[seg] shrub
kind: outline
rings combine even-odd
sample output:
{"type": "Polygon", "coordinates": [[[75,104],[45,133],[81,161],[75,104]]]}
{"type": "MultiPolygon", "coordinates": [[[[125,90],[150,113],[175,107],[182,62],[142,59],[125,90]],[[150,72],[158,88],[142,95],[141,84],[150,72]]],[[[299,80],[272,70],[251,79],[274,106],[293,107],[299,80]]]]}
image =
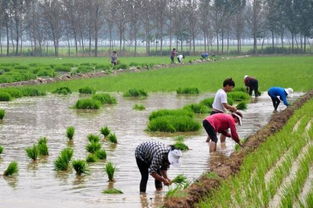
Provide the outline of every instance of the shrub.
{"type": "Polygon", "coordinates": [[[90,153],[94,153],[101,149],[101,144],[97,142],[92,142],[88,144],[87,143],[86,150],[90,153]]]}
{"type": "Polygon", "coordinates": [[[64,171],[68,170],[69,166],[69,163],[73,155],[73,149],[69,148],[64,148],[66,149],[63,149],[58,157],[54,162],[55,170],[60,171],[64,171]]]}
{"type": "Polygon", "coordinates": [[[28,157],[35,161],[36,160],[37,160],[39,153],[37,145],[34,144],[32,147],[29,147],[25,149],[26,152],[28,157]]]}
{"type": "Polygon", "coordinates": [[[97,157],[95,154],[88,154],[87,159],[86,157],[86,161],[89,163],[93,163],[96,162],[98,158],[97,157]]]}
{"type": "Polygon", "coordinates": [[[101,160],[105,160],[107,156],[106,151],[103,149],[101,149],[97,151],[96,150],[95,154],[97,158],[101,160]]]}
{"type": "Polygon", "coordinates": [[[79,93],[84,94],[93,94],[97,91],[96,90],[90,87],[84,87],[79,89],[79,93]]]}
{"type": "Polygon", "coordinates": [[[179,88],[176,90],[177,94],[199,94],[200,92],[198,88],[179,88]]]}
{"type": "Polygon", "coordinates": [[[68,127],[66,131],[66,135],[69,140],[72,140],[75,132],[75,128],[73,126],[69,126],[71,127],[68,127]]]}
{"type": "Polygon", "coordinates": [[[110,130],[106,125],[104,128],[103,126],[100,130],[101,134],[105,137],[106,137],[110,134],[110,130]]]}
{"type": "Polygon", "coordinates": [[[7,168],[4,172],[3,175],[6,176],[11,176],[17,173],[18,173],[18,166],[17,162],[14,161],[10,163],[7,168]]]}
{"type": "Polygon", "coordinates": [[[75,170],[77,175],[87,174],[88,172],[88,166],[86,162],[87,161],[81,160],[74,160],[72,163],[72,165],[74,169],[75,170]]]}
{"type": "Polygon", "coordinates": [[[187,105],[183,108],[189,110],[195,113],[200,114],[208,113],[210,110],[206,105],[202,104],[189,104],[191,105],[187,105]]]}
{"type": "Polygon", "coordinates": [[[38,147],[38,152],[40,156],[45,156],[49,155],[49,153],[47,143],[47,138],[43,137],[39,139],[38,142],[37,149],[38,147]]]}
{"type": "Polygon", "coordinates": [[[46,93],[38,90],[39,89],[29,88],[22,88],[22,95],[25,96],[42,96],[46,95],[46,93]]]}
{"type": "Polygon", "coordinates": [[[114,133],[110,133],[108,137],[108,140],[113,143],[116,144],[117,142],[117,138],[115,134],[114,133]]]}
{"type": "Polygon", "coordinates": [[[152,131],[171,132],[181,132],[196,131],[200,129],[200,124],[191,118],[187,116],[161,116],[149,121],[148,128],[148,130],[152,131]]]}
{"type": "Polygon", "coordinates": [[[4,147],[0,146],[0,154],[2,154],[4,149],[4,147]]]}
{"type": "Polygon", "coordinates": [[[166,109],[163,109],[155,111],[150,114],[149,119],[150,121],[154,119],[159,117],[168,115],[169,116],[186,116],[192,118],[193,118],[194,114],[191,112],[185,109],[180,109],[170,110],[166,109]]]}
{"type": "Polygon", "coordinates": [[[111,189],[107,189],[102,192],[102,193],[107,194],[123,194],[123,192],[122,191],[115,188],[109,188],[111,189]]]}
{"type": "Polygon", "coordinates": [[[203,100],[199,103],[202,104],[210,108],[212,108],[212,105],[214,101],[214,98],[207,98],[203,100]]]}
{"type": "Polygon", "coordinates": [[[99,136],[93,134],[89,134],[87,137],[89,142],[93,142],[98,143],[100,140],[99,136]]]}
{"type": "Polygon", "coordinates": [[[127,97],[147,97],[148,95],[146,91],[139,89],[129,89],[128,91],[124,93],[124,96],[127,97]]]}
{"type": "Polygon", "coordinates": [[[5,92],[0,92],[0,101],[10,101],[12,99],[10,94],[9,94],[5,92]]]}
{"type": "Polygon", "coordinates": [[[248,94],[244,92],[238,91],[234,91],[236,92],[229,92],[227,96],[234,101],[240,101],[238,102],[243,101],[251,99],[250,98],[249,94],[248,94]]]}
{"type": "Polygon", "coordinates": [[[105,166],[105,171],[108,176],[109,181],[114,181],[114,175],[116,168],[113,164],[112,162],[108,162],[105,166]]]}
{"type": "Polygon", "coordinates": [[[98,94],[93,95],[93,97],[91,98],[99,101],[103,104],[115,104],[117,103],[116,98],[106,93],[102,93],[98,94]]]}
{"type": "Polygon", "coordinates": [[[140,111],[145,110],[145,106],[140,104],[135,104],[133,107],[134,110],[136,110],[140,111]]]}
{"type": "Polygon", "coordinates": [[[189,150],[189,147],[185,144],[182,142],[179,141],[175,143],[174,146],[175,148],[181,150],[181,151],[185,151],[189,150]]]}
{"type": "Polygon", "coordinates": [[[241,103],[237,104],[236,108],[239,110],[246,110],[247,108],[247,103],[243,102],[239,102],[241,103]]]}
{"type": "Polygon", "coordinates": [[[75,108],[80,109],[99,109],[101,105],[101,104],[98,100],[90,99],[86,98],[88,99],[80,99],[76,102],[75,107],[75,108]]]}
{"type": "Polygon", "coordinates": [[[0,120],[2,120],[4,118],[5,114],[5,110],[1,109],[0,110],[0,120]]]}
{"type": "Polygon", "coordinates": [[[68,95],[66,94],[70,94],[73,92],[69,89],[71,88],[65,87],[61,87],[56,89],[51,93],[59,94],[68,95]]]}

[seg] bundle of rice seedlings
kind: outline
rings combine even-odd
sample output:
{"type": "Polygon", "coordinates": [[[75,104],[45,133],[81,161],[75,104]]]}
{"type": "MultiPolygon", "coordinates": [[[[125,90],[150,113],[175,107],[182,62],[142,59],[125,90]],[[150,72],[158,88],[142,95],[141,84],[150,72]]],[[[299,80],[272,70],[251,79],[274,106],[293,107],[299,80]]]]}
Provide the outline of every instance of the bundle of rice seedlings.
{"type": "Polygon", "coordinates": [[[101,149],[101,144],[97,142],[89,142],[91,143],[87,144],[86,149],[89,153],[94,153],[101,149]]]}
{"type": "Polygon", "coordinates": [[[115,134],[114,133],[110,133],[108,137],[108,140],[113,143],[116,144],[117,142],[117,138],[115,134]]]}
{"type": "Polygon", "coordinates": [[[68,170],[69,166],[69,163],[73,155],[73,149],[69,148],[64,148],[66,149],[63,149],[58,157],[54,162],[55,170],[60,171],[64,171],[68,170]]]}
{"type": "Polygon", "coordinates": [[[4,147],[0,146],[0,154],[2,154],[4,149],[4,147]]]}
{"type": "Polygon", "coordinates": [[[96,150],[95,154],[97,158],[101,160],[105,160],[107,156],[106,151],[103,149],[101,149],[97,151],[96,150]]]}
{"type": "Polygon", "coordinates": [[[105,137],[106,137],[110,134],[110,130],[106,125],[104,128],[103,126],[100,130],[101,134],[105,137]]]}
{"type": "Polygon", "coordinates": [[[108,176],[109,181],[114,181],[114,175],[116,168],[113,164],[112,162],[108,162],[105,166],[105,171],[108,176]]]}
{"type": "Polygon", "coordinates": [[[245,102],[241,102],[235,107],[239,110],[246,110],[247,108],[247,103],[245,102]]]}
{"type": "Polygon", "coordinates": [[[187,183],[188,181],[187,182],[187,177],[182,174],[180,174],[176,176],[172,181],[172,183],[178,184],[187,183]]]}
{"type": "Polygon", "coordinates": [[[93,134],[89,134],[87,137],[89,142],[91,142],[98,143],[100,140],[99,136],[93,134]]]}
{"type": "Polygon", "coordinates": [[[66,131],[66,135],[69,140],[72,140],[75,132],[75,128],[73,126],[69,126],[71,127],[68,127],[66,131]]]}
{"type": "Polygon", "coordinates": [[[26,152],[28,157],[35,161],[36,160],[37,160],[39,153],[37,145],[34,144],[32,147],[29,147],[25,149],[26,152]]]}
{"type": "Polygon", "coordinates": [[[140,111],[145,110],[145,106],[141,104],[135,104],[133,107],[134,110],[136,110],[140,111]]]}
{"type": "Polygon", "coordinates": [[[79,89],[79,93],[84,94],[93,94],[97,91],[96,90],[90,87],[84,87],[79,89]]]}
{"type": "Polygon", "coordinates": [[[49,155],[49,153],[47,143],[47,138],[45,137],[43,137],[39,139],[38,142],[37,146],[39,155],[41,156],[45,156],[49,155]]]}
{"type": "Polygon", "coordinates": [[[111,189],[107,189],[102,192],[102,193],[107,194],[123,194],[123,192],[122,191],[115,188],[109,188],[111,189]]]}
{"type": "Polygon", "coordinates": [[[182,142],[176,142],[174,145],[175,148],[181,150],[181,151],[185,151],[189,150],[189,147],[185,144],[182,142]]]}
{"type": "Polygon", "coordinates": [[[11,176],[17,173],[18,173],[18,165],[16,161],[14,161],[10,163],[7,168],[4,172],[3,175],[6,176],[11,176]]]}
{"type": "Polygon", "coordinates": [[[72,163],[72,165],[74,169],[75,170],[77,175],[87,174],[88,172],[88,163],[87,165],[86,161],[82,160],[74,160],[72,163]]]}
{"type": "Polygon", "coordinates": [[[5,110],[1,109],[0,110],[0,120],[4,120],[3,119],[5,115],[5,110]]]}
{"type": "Polygon", "coordinates": [[[89,163],[93,163],[97,161],[98,159],[96,155],[94,154],[88,154],[88,156],[86,158],[86,162],[89,163]]]}

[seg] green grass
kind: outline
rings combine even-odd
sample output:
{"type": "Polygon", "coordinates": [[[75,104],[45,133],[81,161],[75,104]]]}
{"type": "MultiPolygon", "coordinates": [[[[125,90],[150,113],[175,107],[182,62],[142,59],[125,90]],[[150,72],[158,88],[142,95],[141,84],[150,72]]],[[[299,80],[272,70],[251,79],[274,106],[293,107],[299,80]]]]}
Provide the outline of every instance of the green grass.
{"type": "Polygon", "coordinates": [[[93,94],[97,91],[93,88],[89,87],[82,87],[84,88],[80,88],[79,91],[78,89],[79,93],[84,94],[93,94]]]}
{"type": "Polygon", "coordinates": [[[3,119],[5,115],[5,110],[4,109],[0,109],[0,120],[4,120],[3,119]]]}
{"type": "Polygon", "coordinates": [[[106,137],[110,134],[110,130],[106,125],[104,128],[103,126],[100,130],[100,133],[105,137],[106,137]]]}
{"type": "Polygon", "coordinates": [[[87,165],[86,161],[82,160],[74,160],[73,162],[72,160],[72,165],[74,169],[75,170],[77,175],[87,174],[88,172],[88,163],[87,165]]]}
{"type": "Polygon", "coordinates": [[[200,92],[198,88],[179,88],[176,90],[177,94],[199,94],[200,92]]]}
{"type": "Polygon", "coordinates": [[[54,162],[55,170],[58,171],[64,171],[68,170],[69,166],[69,164],[73,155],[73,149],[69,148],[64,148],[66,149],[63,149],[58,157],[54,162]]]}
{"type": "Polygon", "coordinates": [[[52,93],[66,95],[70,94],[73,92],[67,87],[60,87],[58,88],[53,91],[52,92],[52,93]]]}
{"type": "Polygon", "coordinates": [[[73,140],[74,135],[75,131],[75,128],[73,126],[69,126],[71,127],[68,127],[66,131],[66,135],[69,140],[73,140]]]}
{"type": "Polygon", "coordinates": [[[101,144],[97,142],[89,142],[91,143],[87,144],[86,149],[89,153],[94,153],[101,149],[101,144]]]}
{"type": "Polygon", "coordinates": [[[110,188],[112,189],[107,189],[102,192],[102,193],[107,194],[123,194],[123,192],[122,191],[115,188],[110,188]]]}
{"type": "Polygon", "coordinates": [[[134,110],[142,111],[146,109],[144,105],[140,104],[137,104],[133,105],[133,107],[134,110]]]}
{"type": "Polygon", "coordinates": [[[26,152],[28,157],[34,161],[37,160],[37,159],[39,155],[39,153],[37,145],[34,144],[32,147],[29,147],[25,149],[26,152]]]}
{"type": "Polygon", "coordinates": [[[94,110],[95,109],[99,109],[101,107],[101,103],[100,101],[88,98],[84,98],[86,99],[80,99],[76,102],[75,107],[77,109],[90,109],[94,110]]]}
{"type": "MultiPolygon", "coordinates": [[[[291,87],[296,91],[305,91],[313,88],[313,83],[309,80],[313,80],[313,56],[275,56],[271,57],[253,57],[233,59],[226,61],[207,63],[202,64],[157,70],[147,71],[139,73],[125,73],[115,76],[101,77],[89,79],[76,80],[54,83],[38,86],[35,87],[46,91],[51,91],[62,86],[66,86],[73,90],[77,91],[82,86],[89,86],[95,88],[96,90],[109,92],[120,91],[124,92],[131,88],[144,89],[148,92],[165,91],[176,91],[178,87],[192,86],[197,88],[202,92],[213,92],[222,87],[223,80],[227,77],[232,77],[236,83],[236,87],[243,87],[243,77],[245,74],[252,75],[259,80],[260,90],[264,91],[273,86],[291,87]]],[[[152,61],[154,57],[149,57],[152,61]]]]}
{"type": "Polygon", "coordinates": [[[117,102],[116,98],[107,93],[98,93],[100,94],[96,94],[92,96],[92,100],[93,99],[100,101],[103,104],[116,104],[117,102]]]}
{"type": "Polygon", "coordinates": [[[109,181],[114,181],[114,174],[116,170],[116,168],[113,164],[112,162],[108,162],[105,166],[105,171],[108,177],[109,181]]]}
{"type": "Polygon", "coordinates": [[[4,150],[4,147],[2,146],[0,146],[0,154],[2,154],[4,150]]]}
{"type": "Polygon", "coordinates": [[[7,168],[4,172],[3,175],[6,176],[11,176],[15,174],[17,174],[19,169],[18,168],[18,163],[14,161],[10,163],[7,168]]]}
{"type": "Polygon", "coordinates": [[[47,143],[47,139],[46,137],[42,137],[38,140],[37,149],[38,147],[38,152],[40,156],[45,156],[49,155],[49,153],[47,143]]]}
{"type": "Polygon", "coordinates": [[[110,133],[107,138],[109,142],[110,141],[112,143],[117,144],[118,143],[116,135],[114,133],[110,133]]]}

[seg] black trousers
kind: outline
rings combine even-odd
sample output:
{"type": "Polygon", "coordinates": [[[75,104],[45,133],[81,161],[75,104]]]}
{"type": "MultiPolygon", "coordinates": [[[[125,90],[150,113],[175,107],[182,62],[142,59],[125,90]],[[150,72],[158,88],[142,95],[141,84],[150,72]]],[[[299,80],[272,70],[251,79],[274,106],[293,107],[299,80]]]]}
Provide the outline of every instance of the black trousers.
{"type": "MultiPolygon", "coordinates": [[[[216,133],[214,129],[211,125],[207,120],[203,120],[203,126],[205,129],[208,135],[213,142],[217,143],[218,139],[216,133]]],[[[207,142],[209,142],[208,140],[207,142]]]]}
{"type": "Polygon", "coordinates": [[[253,90],[256,97],[260,95],[261,94],[258,90],[258,81],[256,80],[251,80],[249,83],[248,89],[249,87],[249,92],[248,92],[251,97],[253,90]]]}
{"type": "Polygon", "coordinates": [[[271,97],[274,109],[276,111],[280,103],[280,99],[278,97],[274,96],[275,97],[269,96],[271,97]]]}
{"type": "MultiPolygon", "coordinates": [[[[148,172],[149,166],[149,165],[143,161],[137,158],[136,159],[137,165],[141,174],[140,188],[140,192],[146,193],[146,188],[149,176],[149,170],[148,172]]],[[[155,180],[155,185],[156,189],[162,189],[162,182],[158,180],[155,180]]],[[[160,170],[159,169],[157,173],[160,174],[160,170]]]]}

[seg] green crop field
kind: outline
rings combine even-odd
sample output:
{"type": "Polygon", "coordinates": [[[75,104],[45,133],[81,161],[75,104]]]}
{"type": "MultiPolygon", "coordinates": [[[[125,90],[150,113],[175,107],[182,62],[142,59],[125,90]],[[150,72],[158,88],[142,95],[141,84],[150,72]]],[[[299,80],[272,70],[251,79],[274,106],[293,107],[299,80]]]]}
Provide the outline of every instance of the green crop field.
{"type": "Polygon", "coordinates": [[[164,91],[176,91],[179,87],[183,88],[188,87],[196,87],[202,92],[212,92],[220,88],[224,79],[231,76],[236,82],[238,87],[243,86],[243,75],[248,75],[256,77],[259,81],[260,90],[264,91],[272,86],[291,87],[298,91],[306,91],[313,88],[313,56],[275,56],[273,57],[257,57],[237,58],[216,62],[193,65],[188,65],[179,67],[148,71],[137,73],[124,73],[117,75],[80,80],[74,80],[49,84],[38,86],[36,88],[46,91],[52,91],[59,87],[68,86],[71,90],[76,91],[83,86],[89,86],[101,91],[126,91],[131,88],[144,89],[149,92],[164,91]]]}

